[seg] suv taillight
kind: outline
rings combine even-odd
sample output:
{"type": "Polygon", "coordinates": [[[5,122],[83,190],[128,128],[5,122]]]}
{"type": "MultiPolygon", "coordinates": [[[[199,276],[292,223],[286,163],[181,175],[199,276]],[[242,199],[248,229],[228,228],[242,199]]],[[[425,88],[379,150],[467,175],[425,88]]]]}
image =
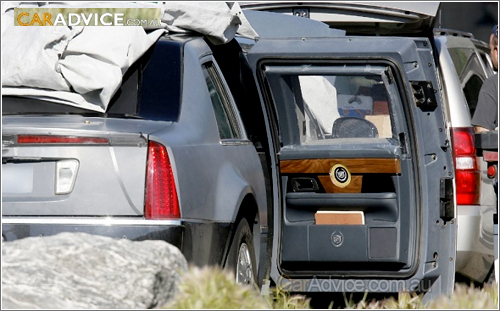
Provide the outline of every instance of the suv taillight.
{"type": "Polygon", "coordinates": [[[478,168],[476,157],[476,151],[474,137],[474,131],[472,127],[466,127],[462,128],[452,128],[452,137],[453,153],[455,165],[457,204],[460,205],[479,205],[480,193],[481,172],[478,168]]]}
{"type": "Polygon", "coordinates": [[[146,178],[145,209],[145,218],[150,219],[165,219],[180,218],[180,213],[178,199],[174,177],[168,154],[165,146],[150,140],[148,148],[147,173],[146,178]]]}

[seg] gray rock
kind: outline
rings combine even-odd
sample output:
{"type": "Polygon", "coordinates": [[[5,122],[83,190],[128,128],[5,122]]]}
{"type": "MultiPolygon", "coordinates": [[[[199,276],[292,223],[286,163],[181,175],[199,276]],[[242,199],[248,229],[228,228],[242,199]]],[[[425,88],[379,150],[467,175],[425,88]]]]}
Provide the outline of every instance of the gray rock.
{"type": "Polygon", "coordinates": [[[28,238],[2,243],[2,308],[35,309],[73,309],[82,308],[109,309],[152,308],[166,304],[176,292],[181,273],[187,270],[187,261],[178,248],[163,241],[132,241],[124,239],[117,240],[111,238],[83,233],[61,233],[54,236],[28,238]]]}

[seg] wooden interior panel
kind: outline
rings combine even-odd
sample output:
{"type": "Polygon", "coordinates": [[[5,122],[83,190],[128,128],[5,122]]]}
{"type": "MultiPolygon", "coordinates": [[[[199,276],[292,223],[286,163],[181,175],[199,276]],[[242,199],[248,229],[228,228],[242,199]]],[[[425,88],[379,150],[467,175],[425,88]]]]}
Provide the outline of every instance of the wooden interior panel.
{"type": "Polygon", "coordinates": [[[318,225],[363,225],[365,224],[363,212],[359,211],[348,211],[350,212],[342,211],[318,211],[315,215],[315,224],[318,225]]]}
{"type": "Polygon", "coordinates": [[[351,175],[351,181],[349,185],[343,188],[335,186],[331,180],[329,175],[319,175],[317,176],[325,191],[327,193],[361,193],[362,181],[363,176],[359,176],[351,175]]]}
{"type": "Polygon", "coordinates": [[[284,160],[280,161],[280,172],[285,174],[298,173],[309,173],[328,174],[331,168],[336,164],[342,164],[348,169],[351,174],[378,173],[401,174],[401,169],[400,160],[395,158],[348,158],[344,159],[311,159],[289,160],[284,160]]]}

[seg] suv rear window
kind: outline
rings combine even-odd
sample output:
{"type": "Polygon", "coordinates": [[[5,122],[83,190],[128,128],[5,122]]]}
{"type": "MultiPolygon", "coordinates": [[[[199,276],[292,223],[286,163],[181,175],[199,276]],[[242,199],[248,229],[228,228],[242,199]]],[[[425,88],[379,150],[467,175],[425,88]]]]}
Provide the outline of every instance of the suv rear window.
{"type": "Polygon", "coordinates": [[[110,102],[106,113],[101,113],[44,100],[11,96],[2,96],[2,115],[25,114],[76,114],[106,117],[135,117],[154,120],[177,121],[180,109],[181,79],[181,67],[182,43],[171,41],[166,38],[161,38],[134,64],[130,68],[124,75],[122,85],[110,102]]]}

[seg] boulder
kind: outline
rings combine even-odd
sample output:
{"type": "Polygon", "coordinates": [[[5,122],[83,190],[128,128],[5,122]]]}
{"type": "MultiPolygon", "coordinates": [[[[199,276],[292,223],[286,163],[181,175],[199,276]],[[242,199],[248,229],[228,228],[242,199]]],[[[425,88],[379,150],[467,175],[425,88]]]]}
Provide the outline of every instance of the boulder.
{"type": "Polygon", "coordinates": [[[187,261],[178,248],[163,241],[132,241],[124,239],[116,239],[83,233],[61,233],[53,236],[34,237],[2,243],[2,308],[34,309],[38,308],[49,309],[137,309],[154,308],[165,304],[175,295],[180,278],[180,274],[187,270],[187,261]]]}

